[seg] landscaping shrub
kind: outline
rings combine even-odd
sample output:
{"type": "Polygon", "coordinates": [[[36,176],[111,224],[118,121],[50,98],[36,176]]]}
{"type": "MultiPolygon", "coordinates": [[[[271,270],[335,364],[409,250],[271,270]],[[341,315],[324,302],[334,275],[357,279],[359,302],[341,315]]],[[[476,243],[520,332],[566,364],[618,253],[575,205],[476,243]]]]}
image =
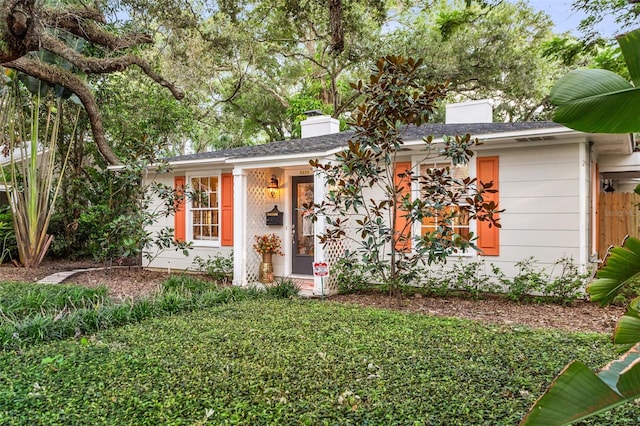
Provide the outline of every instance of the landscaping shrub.
{"type": "Polygon", "coordinates": [[[450,268],[442,273],[436,274],[442,278],[442,283],[435,288],[440,288],[447,286],[448,289],[466,292],[471,298],[476,299],[481,298],[482,293],[492,293],[498,291],[498,286],[492,281],[492,277],[486,273],[486,266],[484,260],[480,261],[469,262],[463,260],[452,263],[450,268]]]}
{"type": "MultiPolygon", "coordinates": [[[[497,265],[491,264],[487,267],[485,260],[473,261],[462,259],[431,269],[414,268],[415,279],[411,284],[399,286],[406,293],[412,293],[418,288],[425,294],[441,297],[450,296],[454,291],[457,296],[467,295],[474,299],[480,299],[486,294],[503,293],[512,300],[517,302],[539,300],[562,304],[570,304],[581,296],[591,276],[591,272],[581,273],[572,258],[566,257],[555,262],[549,272],[543,267],[539,266],[534,258],[530,257],[517,263],[518,272],[514,278],[508,278],[497,265]],[[491,274],[486,272],[489,267],[491,274]]],[[[339,293],[355,293],[368,289],[378,289],[382,288],[367,281],[364,268],[357,262],[345,257],[337,262],[331,270],[337,279],[339,293]]]]}
{"type": "Polygon", "coordinates": [[[185,275],[172,277],[162,284],[163,291],[159,294],[149,297],[127,301],[117,304],[106,297],[106,288],[88,289],[80,286],[0,283],[0,337],[0,349],[21,348],[38,342],[56,340],[93,333],[99,331],[164,315],[171,315],[249,299],[268,298],[293,298],[300,290],[292,279],[282,279],[265,291],[249,288],[231,287],[219,288],[215,283],[185,275]]]}
{"type": "Polygon", "coordinates": [[[556,261],[550,274],[552,278],[544,285],[542,291],[544,295],[550,298],[557,303],[567,305],[572,303],[583,294],[588,281],[592,277],[592,272],[588,272],[580,273],[578,267],[575,263],[572,258],[565,257],[556,261]],[[555,273],[558,268],[561,270],[558,274],[555,273]]]}
{"type": "MultiPolygon", "coordinates": [[[[606,335],[531,330],[525,327],[490,325],[468,321],[310,301],[288,300],[254,300],[158,319],[99,333],[93,338],[34,345],[19,352],[0,352],[0,424],[30,425],[105,424],[132,425],[179,424],[250,425],[282,424],[399,425],[515,425],[566,362],[578,357],[594,369],[613,357],[616,351],[606,335]]],[[[583,424],[637,424],[640,407],[631,403],[583,424]]]]}
{"type": "Polygon", "coordinates": [[[441,271],[435,271],[427,269],[423,271],[421,276],[418,282],[422,290],[428,295],[432,295],[440,297],[446,297],[451,291],[449,280],[443,278],[441,271]]]}
{"type": "Polygon", "coordinates": [[[200,256],[195,257],[192,263],[192,269],[196,271],[204,273],[216,281],[221,284],[230,284],[233,280],[233,271],[234,267],[233,252],[232,252],[226,257],[219,253],[213,257],[209,256],[205,259],[200,256]]]}
{"type": "Polygon", "coordinates": [[[265,290],[268,296],[277,299],[288,299],[293,298],[298,296],[300,291],[300,286],[293,279],[284,277],[276,280],[272,285],[266,286],[265,290]]]}
{"type": "Polygon", "coordinates": [[[358,293],[370,287],[369,283],[365,277],[365,269],[363,265],[359,263],[351,257],[346,257],[337,261],[332,268],[332,274],[336,276],[336,280],[338,288],[338,292],[341,294],[358,293]]]}
{"type": "Polygon", "coordinates": [[[555,262],[549,273],[545,268],[537,266],[534,258],[530,257],[515,264],[519,269],[516,276],[511,279],[507,278],[498,266],[492,265],[493,272],[506,291],[507,296],[514,301],[540,300],[540,294],[548,297],[547,301],[563,304],[570,304],[583,294],[583,291],[591,277],[591,272],[581,273],[572,258],[565,257],[555,262]]]}
{"type": "Polygon", "coordinates": [[[499,268],[493,265],[493,272],[499,281],[507,290],[507,296],[514,301],[522,301],[530,297],[534,294],[541,291],[550,278],[543,268],[537,268],[533,256],[516,263],[516,267],[518,267],[518,274],[512,279],[508,279],[499,268]]]}

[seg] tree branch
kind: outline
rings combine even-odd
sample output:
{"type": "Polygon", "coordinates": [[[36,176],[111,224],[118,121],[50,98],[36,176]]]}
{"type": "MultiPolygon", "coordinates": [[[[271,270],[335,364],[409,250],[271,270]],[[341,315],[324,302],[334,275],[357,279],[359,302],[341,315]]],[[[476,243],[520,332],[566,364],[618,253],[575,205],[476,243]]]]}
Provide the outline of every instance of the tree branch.
{"type": "Polygon", "coordinates": [[[86,40],[114,51],[120,50],[144,44],[150,44],[154,41],[148,34],[140,33],[127,33],[126,36],[119,36],[110,33],[95,23],[104,23],[104,18],[99,12],[88,9],[73,9],[59,10],[45,9],[42,15],[42,23],[47,26],[67,31],[86,40]]]}
{"type": "Polygon", "coordinates": [[[25,56],[3,65],[6,67],[11,68],[52,84],[58,84],[72,91],[81,101],[86,111],[90,121],[94,141],[100,152],[107,162],[113,165],[121,164],[121,162],[108,143],[106,139],[101,117],[95,98],[85,83],[72,73],[39,60],[32,57],[25,56]]]}
{"type": "Polygon", "coordinates": [[[273,96],[284,108],[289,108],[290,106],[289,102],[287,101],[285,97],[280,94],[277,90],[267,85],[263,82],[258,79],[251,79],[251,81],[273,96]]]}
{"type": "Polygon", "coordinates": [[[124,70],[132,65],[136,65],[143,70],[145,74],[161,86],[166,88],[171,91],[172,95],[179,100],[184,97],[184,93],[173,84],[167,81],[160,75],[151,69],[151,66],[141,58],[134,55],[128,55],[110,58],[95,58],[84,56],[68,46],[57,38],[49,34],[43,34],[42,39],[42,46],[72,63],[79,69],[86,73],[101,74],[124,70]]]}

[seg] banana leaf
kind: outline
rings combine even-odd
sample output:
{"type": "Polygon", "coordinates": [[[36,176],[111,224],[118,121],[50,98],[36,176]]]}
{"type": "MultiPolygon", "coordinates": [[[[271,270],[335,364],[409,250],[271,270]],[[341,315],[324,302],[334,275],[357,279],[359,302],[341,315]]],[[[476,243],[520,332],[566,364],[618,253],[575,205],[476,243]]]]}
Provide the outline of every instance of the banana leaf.
{"type": "Polygon", "coordinates": [[[557,107],[554,112],[553,121],[563,124],[571,128],[585,132],[604,133],[631,133],[640,131],[640,84],[640,48],[640,29],[630,32],[617,38],[634,85],[630,83],[620,76],[610,71],[599,69],[580,69],[572,71],[559,80],[552,89],[550,96],[551,103],[557,107]]]}
{"type": "Polygon", "coordinates": [[[566,425],[592,416],[637,398],[640,393],[640,344],[637,344],[619,359],[611,363],[596,374],[581,362],[575,361],[568,365],[558,376],[521,421],[520,426],[555,426],[566,425]]]}
{"type": "Polygon", "coordinates": [[[598,302],[603,306],[609,304],[613,300],[623,287],[632,283],[640,278],[640,240],[633,237],[627,237],[622,246],[611,249],[607,257],[605,266],[597,272],[596,279],[587,287],[587,291],[590,295],[591,301],[598,302]]]}

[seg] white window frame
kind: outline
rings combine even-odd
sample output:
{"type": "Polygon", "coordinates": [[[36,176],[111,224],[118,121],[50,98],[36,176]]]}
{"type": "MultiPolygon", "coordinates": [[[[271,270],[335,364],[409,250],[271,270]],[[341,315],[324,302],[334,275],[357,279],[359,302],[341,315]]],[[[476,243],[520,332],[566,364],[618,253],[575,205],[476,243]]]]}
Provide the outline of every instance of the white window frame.
{"type": "MultiPolygon", "coordinates": [[[[412,167],[417,170],[420,176],[423,166],[432,167],[441,167],[448,162],[451,168],[455,167],[451,161],[444,158],[438,158],[430,159],[426,161],[422,157],[419,159],[413,158],[412,163],[412,167]]],[[[471,257],[477,255],[476,250],[470,248],[463,250],[457,250],[447,256],[451,257],[471,257]]],[[[420,183],[414,180],[411,193],[413,201],[421,196],[420,183]]],[[[414,224],[412,231],[412,239],[416,236],[421,236],[423,228],[422,222],[419,221],[414,224]]],[[[470,219],[469,221],[468,228],[469,232],[476,235],[476,230],[475,221],[470,219]]],[[[468,173],[469,177],[475,175],[476,171],[472,161],[468,165],[468,173]]],[[[412,244],[412,250],[414,250],[415,245],[412,244]]],[[[464,206],[465,204],[460,205],[464,206]]]]}
{"type": "Polygon", "coordinates": [[[187,193],[193,191],[192,180],[196,178],[217,178],[217,186],[216,190],[218,205],[217,209],[218,213],[218,235],[217,239],[206,240],[202,239],[194,239],[193,226],[193,214],[194,210],[193,205],[193,201],[190,197],[186,197],[186,237],[187,241],[192,243],[194,247],[221,247],[221,238],[223,226],[221,210],[221,171],[198,171],[186,174],[187,193]]]}

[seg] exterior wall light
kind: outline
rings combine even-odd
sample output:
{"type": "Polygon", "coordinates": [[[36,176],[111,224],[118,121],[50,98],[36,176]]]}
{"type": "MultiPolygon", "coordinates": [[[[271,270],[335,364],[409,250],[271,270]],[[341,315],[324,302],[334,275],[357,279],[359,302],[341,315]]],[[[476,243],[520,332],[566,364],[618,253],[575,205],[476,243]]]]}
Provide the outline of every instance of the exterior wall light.
{"type": "Polygon", "coordinates": [[[270,198],[275,198],[278,194],[279,184],[278,180],[275,175],[272,175],[271,179],[268,185],[267,186],[267,192],[270,198]]]}

